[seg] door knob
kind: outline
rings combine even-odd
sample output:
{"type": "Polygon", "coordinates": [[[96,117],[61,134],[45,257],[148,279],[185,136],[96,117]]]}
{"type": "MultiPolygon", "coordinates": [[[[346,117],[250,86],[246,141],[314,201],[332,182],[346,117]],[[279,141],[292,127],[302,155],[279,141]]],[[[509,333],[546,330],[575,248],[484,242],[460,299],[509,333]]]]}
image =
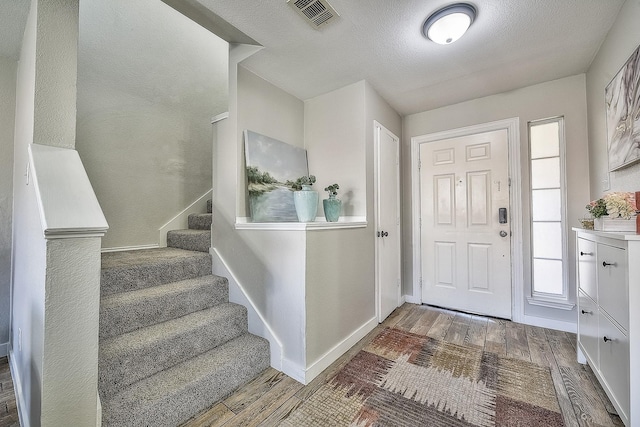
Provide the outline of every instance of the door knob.
{"type": "Polygon", "coordinates": [[[499,234],[502,237],[506,237],[508,233],[506,231],[502,230],[501,230],[499,234]]]}

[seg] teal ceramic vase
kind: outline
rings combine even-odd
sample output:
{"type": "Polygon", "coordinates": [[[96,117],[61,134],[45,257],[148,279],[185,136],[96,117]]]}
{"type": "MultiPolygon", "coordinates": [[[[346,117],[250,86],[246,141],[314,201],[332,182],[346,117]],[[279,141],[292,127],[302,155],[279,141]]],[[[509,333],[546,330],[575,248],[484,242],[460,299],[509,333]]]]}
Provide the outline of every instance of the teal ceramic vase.
{"type": "Polygon", "coordinates": [[[341,209],[341,200],[337,199],[334,195],[330,195],[328,199],[324,199],[323,202],[324,214],[327,222],[337,222],[339,218],[341,209]]]}
{"type": "Polygon", "coordinates": [[[312,222],[315,220],[318,204],[318,192],[310,189],[312,188],[308,185],[302,185],[302,191],[295,191],[293,195],[296,212],[299,222],[312,222]]]}

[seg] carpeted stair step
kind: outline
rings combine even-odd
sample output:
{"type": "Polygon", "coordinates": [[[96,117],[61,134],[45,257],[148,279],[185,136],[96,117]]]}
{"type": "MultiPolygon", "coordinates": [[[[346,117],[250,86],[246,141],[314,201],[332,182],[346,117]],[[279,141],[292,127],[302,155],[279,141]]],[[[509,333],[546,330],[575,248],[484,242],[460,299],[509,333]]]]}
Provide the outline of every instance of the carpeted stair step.
{"type": "Polygon", "coordinates": [[[205,230],[211,230],[212,222],[212,213],[206,213],[204,214],[190,214],[188,217],[188,229],[205,230]]]}
{"type": "Polygon", "coordinates": [[[167,232],[167,246],[192,251],[206,252],[208,253],[211,246],[211,230],[195,230],[187,229],[185,230],[175,230],[167,232]]]}
{"type": "Polygon", "coordinates": [[[208,199],[210,200],[207,200],[207,213],[212,213],[212,199],[208,199]]]}
{"type": "Polygon", "coordinates": [[[133,291],[109,295],[101,297],[100,312],[100,339],[104,339],[125,333],[211,307],[228,301],[228,282],[226,278],[213,275],[208,275],[185,280],[133,291]]]}
{"type": "Polygon", "coordinates": [[[103,397],[107,399],[133,383],[162,371],[221,345],[247,332],[247,309],[243,306],[231,303],[225,303],[220,305],[165,322],[140,329],[102,341],[99,350],[99,389],[103,397]]]}
{"type": "Polygon", "coordinates": [[[124,426],[131,427],[135,426],[174,427],[227,396],[235,390],[249,381],[269,366],[269,346],[266,340],[247,333],[208,352],[138,382],[109,399],[103,399],[103,425],[117,427],[124,426]]]}
{"type": "Polygon", "coordinates": [[[108,295],[120,292],[125,292],[164,284],[211,274],[212,268],[212,261],[209,254],[195,252],[174,248],[160,248],[144,250],[102,253],[101,295],[108,295]]]}

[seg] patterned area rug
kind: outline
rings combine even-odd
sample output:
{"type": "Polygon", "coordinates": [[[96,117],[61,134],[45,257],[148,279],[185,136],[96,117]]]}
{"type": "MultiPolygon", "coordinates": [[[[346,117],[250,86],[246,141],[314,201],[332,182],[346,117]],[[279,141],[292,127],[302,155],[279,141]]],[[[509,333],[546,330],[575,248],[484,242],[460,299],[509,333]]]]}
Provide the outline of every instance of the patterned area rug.
{"type": "Polygon", "coordinates": [[[290,426],[435,426],[564,426],[563,421],[549,369],[532,363],[499,356],[476,347],[456,345],[393,328],[386,328],[342,369],[290,415],[281,425],[290,426]]]}

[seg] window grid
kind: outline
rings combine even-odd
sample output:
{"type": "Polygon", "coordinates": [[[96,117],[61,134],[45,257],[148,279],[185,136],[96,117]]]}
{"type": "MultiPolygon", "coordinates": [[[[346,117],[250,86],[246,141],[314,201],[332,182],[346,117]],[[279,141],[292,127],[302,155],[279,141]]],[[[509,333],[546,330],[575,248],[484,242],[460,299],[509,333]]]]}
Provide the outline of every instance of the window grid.
{"type": "MultiPolygon", "coordinates": [[[[544,120],[529,122],[529,147],[531,190],[530,189],[531,217],[530,227],[532,235],[531,244],[531,298],[542,300],[567,301],[568,297],[567,277],[566,260],[568,254],[565,223],[566,213],[566,196],[564,176],[564,119],[560,117],[544,120]],[[560,216],[559,220],[545,219],[534,219],[534,209],[538,208],[544,212],[548,212],[551,201],[537,199],[537,203],[534,207],[534,193],[541,190],[559,190],[560,216]],[[536,247],[536,239],[532,237],[535,224],[558,224],[559,236],[549,236],[549,238],[561,243],[560,257],[556,257],[557,250],[555,250],[545,242],[536,247]],[[540,181],[540,177],[534,177],[534,162],[541,160],[554,160],[558,159],[558,170],[552,171],[558,174],[557,182],[547,182],[548,176],[543,177],[542,185],[535,186],[533,182],[540,181]],[[538,147],[534,144],[543,144],[543,147],[552,147],[558,155],[543,155],[537,158],[532,154],[538,147]],[[561,270],[556,269],[559,261],[561,265],[561,270]],[[548,254],[549,250],[555,252],[554,254],[548,254]]],[[[537,149],[538,154],[542,150],[537,149]]]]}

